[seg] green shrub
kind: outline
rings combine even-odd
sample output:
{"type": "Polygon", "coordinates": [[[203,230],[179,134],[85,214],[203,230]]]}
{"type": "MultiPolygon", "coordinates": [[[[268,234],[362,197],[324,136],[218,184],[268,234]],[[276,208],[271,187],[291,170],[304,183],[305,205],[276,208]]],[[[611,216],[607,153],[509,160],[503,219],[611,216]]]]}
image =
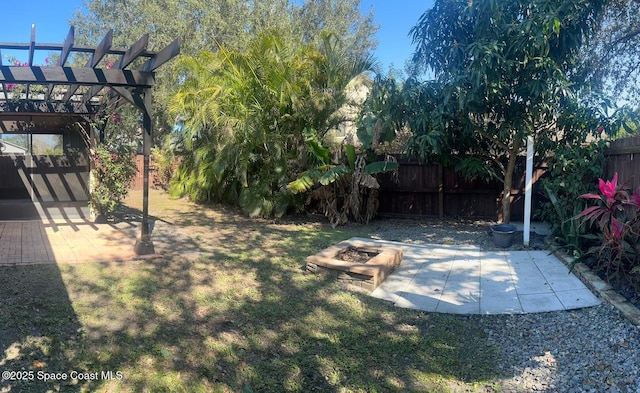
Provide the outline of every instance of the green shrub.
{"type": "Polygon", "coordinates": [[[589,192],[593,184],[597,183],[598,179],[602,174],[605,160],[604,153],[606,142],[600,141],[585,146],[579,145],[559,145],[555,150],[555,154],[548,158],[548,176],[542,179],[542,189],[548,199],[537,213],[539,218],[550,225],[556,245],[564,248],[576,258],[580,258],[588,246],[588,239],[584,237],[587,228],[580,225],[579,213],[585,208],[586,202],[580,196],[589,192]]]}
{"type": "Polygon", "coordinates": [[[176,160],[176,156],[173,152],[173,150],[167,147],[153,147],[151,150],[151,158],[155,172],[154,171],[153,186],[161,189],[165,191],[169,191],[170,182],[178,165],[176,160]]]}

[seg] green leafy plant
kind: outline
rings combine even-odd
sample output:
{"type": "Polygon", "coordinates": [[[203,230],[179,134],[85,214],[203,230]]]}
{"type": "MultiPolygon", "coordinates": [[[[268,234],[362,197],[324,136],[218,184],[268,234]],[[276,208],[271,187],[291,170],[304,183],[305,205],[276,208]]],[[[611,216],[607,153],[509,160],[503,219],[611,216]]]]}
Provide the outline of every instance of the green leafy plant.
{"type": "Polygon", "coordinates": [[[585,146],[579,143],[568,143],[557,144],[552,155],[547,156],[547,175],[541,180],[542,186],[542,192],[547,199],[536,213],[539,218],[550,225],[554,241],[554,247],[563,249],[579,261],[584,255],[584,250],[589,249],[589,240],[587,228],[581,224],[578,215],[586,206],[586,201],[578,199],[580,195],[588,193],[592,184],[596,181],[602,172],[605,159],[604,153],[607,143],[603,141],[598,141],[585,146]]]}
{"type": "Polygon", "coordinates": [[[602,11],[603,2],[574,0],[553,1],[505,0],[483,1],[458,1],[436,0],[433,6],[423,14],[410,32],[416,47],[412,62],[417,71],[429,70],[438,82],[441,100],[435,104],[437,126],[451,143],[446,147],[463,161],[471,157],[481,157],[458,167],[472,171],[470,175],[483,173],[481,168],[491,166],[503,184],[502,199],[502,221],[509,223],[511,214],[512,187],[518,158],[525,150],[527,137],[535,137],[536,143],[556,137],[561,108],[575,95],[578,84],[571,84],[569,78],[585,36],[595,29],[597,20],[602,11]]]}
{"type": "Polygon", "coordinates": [[[398,163],[393,156],[387,155],[384,160],[379,160],[368,162],[371,151],[378,145],[381,127],[379,122],[376,131],[365,148],[357,150],[355,146],[350,144],[343,145],[343,154],[336,161],[332,160],[329,149],[321,145],[315,132],[307,131],[307,142],[309,149],[317,161],[317,166],[301,173],[298,178],[287,185],[287,189],[294,194],[309,192],[307,205],[314,201],[318,201],[324,214],[328,217],[333,226],[342,225],[352,219],[358,222],[367,223],[376,216],[378,206],[377,191],[380,186],[374,175],[380,173],[396,171],[398,167],[398,163]]]}
{"type": "Polygon", "coordinates": [[[405,127],[407,120],[407,115],[405,99],[402,88],[393,78],[388,78],[378,75],[372,83],[357,120],[357,137],[363,146],[372,146],[374,135],[378,138],[377,145],[375,150],[386,148],[396,139],[397,133],[405,127]],[[380,128],[376,135],[376,127],[380,128]]]}
{"type": "Polygon", "coordinates": [[[274,30],[256,36],[245,50],[239,51],[221,47],[216,53],[201,52],[199,56],[182,58],[178,65],[184,75],[184,82],[173,98],[172,108],[176,115],[185,118],[183,135],[185,150],[182,163],[171,183],[171,193],[175,196],[189,195],[193,200],[223,202],[239,206],[251,216],[282,216],[288,209],[298,207],[297,201],[287,189],[287,184],[299,173],[309,168],[304,138],[301,131],[306,128],[318,130],[321,136],[341,123],[342,117],[335,114],[350,100],[344,92],[349,83],[371,67],[370,59],[354,59],[334,34],[324,32],[318,45],[284,39],[284,31],[274,30]]]}
{"type": "Polygon", "coordinates": [[[552,225],[552,229],[554,234],[553,244],[552,246],[554,250],[563,249],[569,253],[574,257],[574,264],[581,261],[584,256],[585,243],[589,238],[587,235],[585,227],[581,225],[578,216],[581,210],[581,204],[575,204],[572,209],[564,205],[564,201],[560,200],[549,187],[543,184],[543,187],[549,200],[546,204],[552,208],[555,212],[554,216],[555,220],[552,225]]]}
{"type": "Polygon", "coordinates": [[[598,230],[599,245],[591,248],[588,252],[596,257],[596,269],[603,271],[606,277],[631,282],[638,290],[640,283],[640,189],[632,195],[625,189],[625,185],[618,185],[618,175],[616,172],[611,181],[605,181],[599,178],[599,194],[587,193],[579,197],[585,200],[596,201],[596,205],[588,207],[579,214],[583,221],[595,226],[598,230]]]}
{"type": "Polygon", "coordinates": [[[137,172],[137,167],[135,161],[135,155],[128,146],[122,146],[116,150],[111,151],[101,147],[97,148],[91,157],[93,162],[93,180],[90,192],[90,205],[94,212],[100,217],[105,217],[114,212],[128,193],[132,182],[137,172]]]}
{"type": "MultiPolygon", "coordinates": [[[[161,189],[167,191],[169,190],[170,182],[174,174],[178,164],[177,158],[172,149],[167,144],[162,147],[153,147],[151,150],[151,160],[153,164],[154,171],[153,186],[161,189]]],[[[168,139],[171,137],[171,134],[168,139]]]]}

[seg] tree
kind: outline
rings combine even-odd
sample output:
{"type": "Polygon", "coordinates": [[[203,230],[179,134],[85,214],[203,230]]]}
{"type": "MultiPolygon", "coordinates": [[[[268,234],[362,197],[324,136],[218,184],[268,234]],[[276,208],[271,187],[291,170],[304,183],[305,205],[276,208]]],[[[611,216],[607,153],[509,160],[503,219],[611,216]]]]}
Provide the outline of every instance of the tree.
{"type": "Polygon", "coordinates": [[[425,12],[411,32],[416,49],[413,60],[415,67],[433,72],[442,88],[442,103],[437,110],[441,114],[439,128],[458,143],[450,147],[460,160],[458,167],[468,174],[495,174],[504,184],[502,199],[502,221],[510,222],[511,189],[517,157],[524,151],[526,136],[533,136],[538,142],[558,136],[556,122],[563,104],[575,101],[575,90],[567,78],[586,35],[593,29],[605,1],[567,0],[482,0],[470,2],[466,0],[436,0],[433,8],[425,12]]]}
{"type": "Polygon", "coordinates": [[[605,91],[610,98],[619,102],[627,102],[638,108],[640,104],[640,97],[638,93],[640,77],[640,9],[636,0],[613,0],[608,2],[603,16],[598,27],[590,38],[590,45],[584,47],[581,52],[579,72],[575,72],[575,77],[583,82],[587,81],[595,89],[605,91]]]}
{"type": "Polygon", "coordinates": [[[281,215],[294,204],[293,196],[286,188],[287,183],[307,167],[308,160],[303,131],[308,128],[321,136],[341,121],[341,116],[334,115],[348,100],[345,90],[350,81],[370,68],[371,62],[367,59],[355,60],[348,56],[335,35],[322,33],[322,40],[319,45],[290,40],[279,30],[260,33],[243,52],[221,46],[215,53],[204,51],[198,55],[183,57],[176,66],[184,82],[172,99],[171,112],[184,118],[184,141],[186,156],[171,185],[173,195],[189,194],[193,199],[225,202],[240,206],[252,216],[281,215]]]}
{"type": "MultiPolygon", "coordinates": [[[[120,47],[128,47],[145,34],[149,33],[150,50],[159,50],[177,39],[181,40],[181,55],[196,56],[202,49],[214,53],[221,47],[240,52],[246,50],[253,39],[262,32],[276,28],[280,29],[284,40],[299,41],[302,37],[306,43],[318,43],[321,39],[318,33],[321,29],[330,30],[339,37],[351,58],[358,59],[368,55],[375,45],[373,38],[376,28],[373,23],[373,14],[363,15],[359,12],[359,0],[307,0],[303,2],[290,0],[272,0],[268,1],[246,0],[119,0],[112,1],[84,0],[86,12],[79,11],[70,23],[76,27],[76,39],[81,44],[93,44],[98,43],[110,28],[114,30],[113,45],[120,47]]],[[[167,116],[170,98],[180,83],[175,67],[163,67],[157,72],[154,90],[154,128],[157,142],[171,130],[175,119],[167,116]]],[[[136,123],[125,119],[124,123],[136,123]]]]}

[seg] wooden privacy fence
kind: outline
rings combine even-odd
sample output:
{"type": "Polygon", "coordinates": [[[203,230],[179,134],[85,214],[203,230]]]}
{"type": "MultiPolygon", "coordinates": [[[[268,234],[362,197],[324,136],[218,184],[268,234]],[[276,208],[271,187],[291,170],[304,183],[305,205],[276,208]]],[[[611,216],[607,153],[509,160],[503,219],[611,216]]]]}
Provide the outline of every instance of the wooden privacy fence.
{"type": "Polygon", "coordinates": [[[612,142],[609,148],[605,153],[606,157],[604,172],[604,178],[609,181],[617,171],[620,183],[628,182],[627,187],[633,191],[637,191],[640,184],[640,136],[616,140],[612,142]]]}
{"type": "MultiPolygon", "coordinates": [[[[415,161],[400,158],[397,181],[387,174],[380,176],[381,187],[379,195],[380,204],[379,213],[384,216],[411,217],[421,216],[488,217],[494,219],[500,216],[502,185],[498,182],[469,181],[452,169],[436,165],[421,165],[415,161]]],[[[512,220],[522,220],[524,208],[524,159],[516,172],[512,194],[512,220]]],[[[537,190],[537,180],[546,172],[543,165],[535,168],[534,177],[533,210],[538,209],[541,199],[537,190]]],[[[143,155],[137,155],[138,173],[132,185],[132,189],[140,191],[143,187],[143,155]]],[[[155,185],[156,173],[153,157],[150,157],[150,186],[155,185]]]]}
{"type": "MultiPolygon", "coordinates": [[[[477,180],[468,180],[451,168],[446,168],[440,165],[421,165],[416,161],[405,159],[399,159],[400,166],[396,178],[388,174],[382,175],[381,181],[379,213],[384,216],[413,217],[419,216],[452,217],[486,217],[495,219],[501,216],[501,204],[502,184],[496,181],[488,182],[477,180]]],[[[514,182],[512,190],[512,220],[522,220],[524,216],[524,196],[525,178],[523,157],[514,176],[514,182]]],[[[539,181],[546,171],[546,166],[542,164],[534,167],[532,202],[533,212],[540,207],[541,199],[538,191],[539,181]]]]}
{"type": "MultiPolygon", "coordinates": [[[[386,174],[379,177],[381,185],[379,196],[379,213],[384,216],[411,217],[481,217],[494,219],[501,218],[501,204],[502,184],[498,182],[486,182],[478,180],[468,180],[451,168],[445,168],[440,165],[420,165],[417,161],[404,158],[397,158],[400,164],[397,177],[386,174]]],[[[619,175],[620,182],[628,182],[628,188],[636,192],[640,186],[640,136],[613,141],[605,153],[606,159],[603,177],[610,180],[616,171],[619,175]]],[[[517,167],[512,188],[512,220],[521,221],[524,217],[525,157],[521,157],[517,167]]],[[[540,185],[539,180],[546,174],[546,164],[535,162],[533,177],[532,212],[538,210],[545,199],[539,189],[540,185]]],[[[137,159],[139,171],[132,186],[133,189],[142,189],[142,163],[143,155],[139,155],[137,159]]],[[[154,184],[155,170],[151,156],[150,186],[154,184]]]]}
{"type": "MultiPolygon", "coordinates": [[[[137,172],[130,189],[137,190],[142,190],[144,182],[143,175],[143,162],[144,156],[139,153],[136,157],[137,172]]],[[[150,180],[155,172],[153,169],[152,162],[152,158],[150,155],[150,180]]]]}

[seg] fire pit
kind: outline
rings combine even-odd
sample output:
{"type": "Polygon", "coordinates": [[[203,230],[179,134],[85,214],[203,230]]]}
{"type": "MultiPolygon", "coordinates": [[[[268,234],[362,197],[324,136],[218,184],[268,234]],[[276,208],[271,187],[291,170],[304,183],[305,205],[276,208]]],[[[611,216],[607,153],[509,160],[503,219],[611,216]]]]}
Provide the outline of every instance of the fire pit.
{"type": "Polygon", "coordinates": [[[400,264],[403,254],[402,249],[378,244],[373,241],[354,239],[349,239],[323,250],[316,254],[306,258],[308,272],[323,274],[349,284],[359,286],[368,290],[373,290],[382,283],[391,272],[400,264]]]}

